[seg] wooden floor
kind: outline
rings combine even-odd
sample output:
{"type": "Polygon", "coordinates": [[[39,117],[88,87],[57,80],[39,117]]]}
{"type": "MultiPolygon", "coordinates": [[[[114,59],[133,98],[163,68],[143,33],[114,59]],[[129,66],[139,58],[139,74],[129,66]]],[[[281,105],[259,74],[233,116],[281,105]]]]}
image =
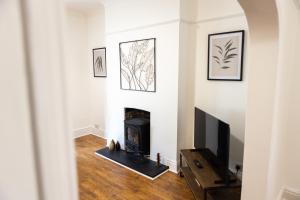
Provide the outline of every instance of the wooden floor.
{"type": "Polygon", "coordinates": [[[80,200],[194,200],[193,196],[191,192],[187,187],[184,179],[169,171],[153,181],[139,175],[100,157],[95,155],[95,151],[105,146],[106,142],[105,140],[92,135],[88,135],[75,140],[76,146],[76,153],[78,173],[78,177],[80,196],[80,200]]]}

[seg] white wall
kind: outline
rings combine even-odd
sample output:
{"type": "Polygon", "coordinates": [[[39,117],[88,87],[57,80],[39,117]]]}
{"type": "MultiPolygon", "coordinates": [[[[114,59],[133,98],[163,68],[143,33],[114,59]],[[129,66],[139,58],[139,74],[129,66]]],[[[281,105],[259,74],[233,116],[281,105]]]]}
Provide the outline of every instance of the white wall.
{"type": "Polygon", "coordinates": [[[138,0],[128,0],[124,1],[114,0],[106,1],[106,18],[111,20],[106,25],[106,32],[111,33],[118,31],[130,29],[164,22],[172,21],[179,18],[179,14],[180,10],[179,5],[180,4],[179,0],[142,0],[144,1],[138,0]]]}
{"type": "Polygon", "coordinates": [[[24,45],[20,5],[19,1],[15,0],[5,0],[0,2],[0,31],[1,35],[0,40],[1,45],[0,50],[1,57],[0,62],[0,89],[1,91],[0,106],[1,113],[0,118],[0,155],[1,159],[0,170],[0,200],[11,200],[28,199],[35,200],[39,199],[38,192],[36,170],[34,155],[32,136],[31,118],[29,104],[29,99],[27,83],[27,70],[24,52],[24,45]]]}
{"type": "Polygon", "coordinates": [[[272,145],[272,153],[269,166],[269,184],[268,199],[271,200],[277,198],[280,190],[285,189],[292,189],[299,193],[300,193],[300,178],[299,174],[300,164],[300,160],[297,154],[300,150],[299,145],[300,137],[299,137],[300,101],[300,96],[298,80],[299,80],[299,69],[298,52],[297,48],[300,44],[299,33],[300,35],[300,10],[296,8],[295,4],[292,0],[284,1],[280,0],[277,1],[279,10],[280,36],[279,63],[279,67],[277,75],[277,99],[274,123],[274,133],[272,145]]]}
{"type": "Polygon", "coordinates": [[[232,18],[228,18],[211,21],[202,22],[197,25],[197,41],[195,79],[195,106],[205,111],[230,124],[231,133],[230,148],[230,166],[233,170],[235,164],[242,164],[243,160],[243,152],[245,128],[246,91],[247,83],[247,44],[248,28],[245,16],[239,16],[232,18]],[[221,81],[211,81],[207,80],[207,64],[208,34],[222,32],[234,31],[236,30],[246,30],[245,37],[245,52],[243,70],[243,81],[239,82],[221,81]]]}
{"type": "Polygon", "coordinates": [[[97,48],[105,47],[105,13],[103,5],[98,6],[96,10],[86,15],[87,24],[87,28],[88,36],[87,34],[88,42],[88,67],[89,73],[88,77],[89,81],[89,89],[90,93],[89,96],[89,100],[90,110],[89,108],[90,116],[90,124],[94,126],[99,130],[99,134],[103,137],[105,126],[105,120],[106,98],[106,78],[98,77],[93,77],[93,60],[92,49],[97,48]]]}
{"type": "MultiPolygon", "coordinates": [[[[107,104],[105,137],[118,140],[123,145],[124,126],[123,122],[124,118],[124,107],[130,107],[147,110],[151,113],[151,157],[156,160],[156,153],[161,153],[163,162],[170,165],[174,171],[176,170],[177,144],[177,123],[178,79],[178,71],[179,25],[179,21],[153,25],[158,19],[153,20],[149,14],[148,2],[151,6],[150,9],[156,10],[155,13],[161,13],[166,7],[165,3],[170,3],[169,7],[171,14],[173,11],[173,4],[169,1],[153,1],[143,1],[143,4],[137,2],[136,7],[131,8],[132,4],[128,4],[128,7],[119,8],[124,5],[121,1],[110,4],[105,8],[108,15],[106,22],[108,34],[106,36],[108,73],[107,82],[107,104]],[[152,38],[156,38],[156,92],[144,92],[121,90],[120,85],[119,42],[122,42],[148,38],[152,38]],[[130,31],[122,31],[123,27],[123,22],[127,23],[126,27],[134,27],[144,20],[143,26],[130,31]],[[132,16],[130,13],[135,13],[138,9],[139,15],[132,16]],[[116,30],[120,30],[120,32],[112,32],[116,30]],[[133,24],[128,25],[129,21],[133,24]]],[[[161,23],[165,20],[164,16],[159,18],[161,23]]]]}
{"type": "Polygon", "coordinates": [[[72,121],[72,126],[75,131],[75,136],[79,136],[83,134],[92,133],[102,136],[105,124],[105,118],[104,120],[106,98],[105,91],[105,84],[106,78],[93,77],[93,58],[92,49],[95,48],[105,47],[105,27],[104,16],[105,18],[104,7],[100,4],[93,5],[93,8],[86,8],[84,3],[79,4],[74,4],[69,2],[66,6],[65,12],[66,20],[65,30],[66,40],[66,65],[68,69],[67,80],[69,103],[72,121]]]}
{"type": "Polygon", "coordinates": [[[90,89],[89,80],[92,75],[89,68],[88,61],[88,40],[87,21],[85,15],[79,12],[75,11],[71,9],[66,9],[66,35],[67,39],[66,44],[66,64],[68,73],[67,76],[68,96],[71,114],[73,128],[76,129],[84,127],[90,125],[90,89]]]}
{"type": "Polygon", "coordinates": [[[194,99],[195,89],[194,91],[195,84],[194,80],[195,66],[196,42],[195,44],[196,36],[196,27],[192,25],[185,23],[180,23],[180,28],[179,32],[180,36],[179,43],[179,63],[178,86],[178,117],[177,121],[178,131],[178,141],[177,139],[178,147],[178,154],[181,149],[193,148],[194,122],[194,99]]]}
{"type": "Polygon", "coordinates": [[[123,122],[124,118],[124,108],[129,107],[141,109],[151,112],[151,155],[154,159],[156,153],[161,153],[161,155],[167,162],[176,162],[177,140],[177,119],[178,71],[178,40],[178,30],[179,28],[177,23],[167,25],[118,34],[110,35],[107,38],[107,48],[108,52],[107,56],[109,77],[107,79],[107,106],[106,119],[107,119],[105,135],[108,138],[113,138],[119,140],[123,145],[124,126],[123,122]],[[150,38],[151,36],[156,38],[156,93],[120,90],[120,68],[118,56],[119,58],[119,42],[125,41],[129,41],[137,39],[150,38]]]}
{"type": "Polygon", "coordinates": [[[247,56],[248,28],[246,17],[243,15],[243,11],[237,1],[202,0],[198,0],[198,9],[196,33],[197,37],[196,44],[195,85],[195,106],[205,111],[230,124],[231,131],[230,150],[230,168],[235,170],[235,164],[243,164],[243,152],[245,128],[245,112],[246,106],[247,74],[248,62],[247,56]],[[207,64],[208,34],[223,32],[234,31],[236,30],[245,30],[245,40],[243,74],[243,81],[239,82],[221,81],[207,81],[207,64]]]}
{"type": "MultiPolygon", "coordinates": [[[[231,124],[232,132],[231,164],[242,163],[243,153],[245,100],[245,81],[232,83],[226,82],[218,83],[206,80],[207,52],[207,37],[209,33],[241,29],[247,29],[246,18],[242,14],[242,10],[236,1],[222,1],[223,9],[214,8],[215,2],[202,0],[184,1],[139,1],[135,0],[117,1],[106,1],[105,8],[106,23],[104,20],[104,8],[88,12],[78,5],[67,4],[77,14],[82,15],[73,26],[79,29],[75,35],[85,37],[84,42],[80,39],[73,39],[72,45],[87,44],[88,52],[104,43],[106,36],[107,48],[108,79],[98,78],[92,78],[88,80],[84,77],[80,86],[81,90],[75,89],[73,93],[80,97],[73,104],[74,110],[80,110],[80,106],[76,106],[81,98],[82,105],[90,105],[90,108],[85,107],[82,113],[90,112],[87,119],[87,115],[80,116],[73,114],[73,118],[79,118],[75,124],[82,122],[77,128],[90,125],[95,125],[106,132],[105,137],[114,138],[123,142],[123,109],[126,105],[134,107],[138,106],[158,109],[163,106],[161,99],[170,101],[170,91],[177,102],[169,106],[176,108],[171,111],[179,118],[174,118],[168,127],[177,126],[163,132],[176,132],[167,134],[177,143],[177,149],[161,150],[162,142],[152,142],[153,146],[152,156],[159,152],[169,160],[176,162],[174,151],[184,148],[193,148],[193,131],[194,105],[199,107],[231,124]],[[119,57],[118,46],[119,42],[146,38],[157,37],[157,80],[158,92],[146,94],[139,92],[122,91],[119,87],[119,57]],[[166,52],[173,58],[172,62],[173,70],[160,71],[159,64],[165,62],[171,65],[170,56],[165,56],[159,51],[166,52]],[[150,96],[161,104],[148,105],[147,101],[140,102],[139,96],[150,96]],[[165,78],[175,77],[169,82],[172,86],[166,84],[165,78]],[[159,87],[170,87],[169,91],[166,92],[159,87]],[[88,95],[89,99],[78,95],[82,94],[88,95]],[[217,96],[222,96],[222,100],[215,100],[217,96]],[[157,15],[149,15],[148,12],[155,12],[157,15]],[[120,96],[123,92],[126,97],[120,96]],[[180,18],[184,20],[179,24],[180,18]],[[104,28],[107,34],[103,34],[104,28]],[[123,100],[122,104],[119,99],[123,100]]],[[[75,63],[81,66],[81,71],[89,76],[92,72],[92,54],[84,54],[79,59],[86,60],[90,67],[86,68],[83,64],[75,63]]],[[[154,135],[158,134],[154,129],[153,140],[158,141],[154,135]]],[[[160,121],[162,117],[154,120],[160,121]]],[[[248,69],[246,64],[243,69],[248,69]]],[[[82,51],[77,48],[77,52],[82,51]]]]}
{"type": "MultiPolygon", "coordinates": [[[[299,11],[296,7],[293,0],[277,0],[277,6],[279,13],[279,54],[277,54],[278,36],[277,12],[274,1],[270,0],[266,1],[253,1],[241,0],[243,7],[246,11],[247,17],[250,23],[251,47],[248,62],[251,58],[251,67],[248,63],[246,80],[249,84],[247,94],[247,114],[245,144],[245,153],[243,187],[242,199],[277,199],[281,190],[286,188],[299,193],[300,181],[298,174],[300,162],[294,152],[299,152],[298,144],[299,138],[297,133],[299,130],[297,124],[299,120],[299,108],[298,104],[299,100],[297,81],[298,70],[297,63],[297,45],[300,41],[298,40],[300,15],[299,11]],[[279,55],[279,61],[278,72],[276,67],[277,61],[277,55],[279,55]]],[[[246,21],[242,16],[238,17],[240,12],[229,9],[226,7],[223,1],[208,1],[206,5],[211,5],[210,9],[199,6],[199,10],[203,9],[199,16],[204,15],[198,19],[201,22],[199,28],[203,27],[210,28],[222,29],[224,23],[227,27],[231,27],[235,24],[239,23],[243,26],[246,21]],[[224,11],[233,16],[223,20],[218,23],[211,20],[206,20],[210,17],[221,19],[220,12],[214,14],[214,10],[224,11]]],[[[232,88],[234,95],[238,90],[240,94],[244,94],[244,90],[240,90],[246,86],[240,85],[239,88],[232,88]]],[[[239,98],[236,106],[240,109],[244,107],[245,100],[239,98]]],[[[208,106],[214,104],[207,100],[203,106],[208,106]]],[[[218,83],[213,87],[218,88],[218,83]]],[[[197,42],[201,45],[201,39],[197,42]]],[[[222,91],[227,91],[223,87],[222,91]]],[[[225,104],[227,108],[231,106],[225,104]]],[[[242,127],[237,126],[238,130],[242,127]]],[[[196,87],[200,84],[196,83],[196,87]]],[[[241,115],[243,119],[245,115],[241,115]]]]}
{"type": "MultiPolygon", "coordinates": [[[[106,3],[106,23],[108,55],[108,65],[107,92],[108,100],[106,115],[107,121],[106,137],[117,139],[123,143],[123,107],[133,107],[153,111],[152,120],[158,121],[152,123],[154,128],[159,121],[167,118],[161,114],[161,108],[170,109],[169,117],[173,113],[178,115],[164,129],[159,126],[151,131],[152,137],[151,142],[152,156],[159,152],[168,160],[176,161],[174,151],[184,148],[193,148],[193,131],[194,105],[199,107],[229,123],[232,130],[231,147],[231,165],[243,163],[244,124],[245,116],[246,82],[210,82],[206,80],[207,56],[207,35],[210,33],[243,29],[247,29],[247,23],[242,10],[237,2],[231,1],[225,5],[225,0],[222,10],[216,9],[204,13],[218,3],[209,1],[181,1],[170,4],[167,0],[158,2],[154,1],[131,1],[111,1],[106,3]],[[140,92],[124,91],[120,90],[119,79],[119,57],[118,46],[119,42],[145,38],[157,37],[157,81],[158,91],[153,94],[144,94],[140,92]],[[167,147],[164,140],[159,140],[157,135],[164,135],[177,143],[177,148],[169,141],[167,147]],[[161,71],[161,64],[165,62],[164,67],[172,64],[173,71],[161,71]],[[163,102],[172,102],[167,108],[163,102]],[[158,15],[148,15],[152,10],[158,15]],[[177,97],[178,103],[170,99],[177,97]],[[179,18],[184,19],[180,24],[179,18]],[[170,56],[177,61],[170,60],[170,56]],[[163,90],[166,86],[170,90],[163,90]],[[168,76],[168,82],[164,81],[168,76]],[[173,148],[166,148],[173,145],[173,148]],[[215,19],[222,17],[225,19],[215,19]],[[212,21],[206,20],[214,18],[212,21]],[[163,53],[168,51],[168,55],[163,53]],[[173,87],[178,84],[178,88],[173,87]],[[170,86],[171,82],[175,85],[170,86]]],[[[247,70],[247,63],[243,68],[247,70]]]]}
{"type": "Polygon", "coordinates": [[[195,92],[194,88],[195,84],[194,80],[195,68],[196,42],[196,26],[191,23],[186,23],[186,21],[191,21],[196,19],[197,13],[197,1],[195,0],[187,1],[181,0],[180,16],[181,18],[179,34],[179,63],[178,86],[178,114],[177,125],[178,129],[177,136],[178,160],[179,162],[180,149],[186,149],[193,148],[194,122],[194,98],[195,92]]]}
{"type": "Polygon", "coordinates": [[[226,16],[243,15],[244,13],[242,9],[237,0],[198,0],[198,11],[197,20],[205,20],[215,18],[223,18],[226,16]]]}

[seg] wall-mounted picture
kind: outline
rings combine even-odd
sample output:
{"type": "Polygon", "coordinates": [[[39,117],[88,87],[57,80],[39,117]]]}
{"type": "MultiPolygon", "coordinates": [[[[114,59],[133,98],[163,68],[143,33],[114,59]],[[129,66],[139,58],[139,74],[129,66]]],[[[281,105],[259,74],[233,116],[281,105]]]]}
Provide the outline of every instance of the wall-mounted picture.
{"type": "Polygon", "coordinates": [[[242,81],[243,65],[244,38],[244,30],[239,31],[227,32],[222,33],[210,34],[208,37],[208,68],[207,79],[210,80],[238,81],[242,81]]]}
{"type": "Polygon", "coordinates": [[[149,92],[156,92],[156,73],[155,58],[156,60],[155,50],[156,38],[151,38],[149,39],[137,40],[133,41],[123,42],[119,43],[120,59],[120,85],[121,89],[127,90],[131,90],[149,92]]]}
{"type": "Polygon", "coordinates": [[[105,77],[107,76],[106,61],[106,48],[95,48],[97,49],[93,49],[93,65],[94,77],[105,77]]]}

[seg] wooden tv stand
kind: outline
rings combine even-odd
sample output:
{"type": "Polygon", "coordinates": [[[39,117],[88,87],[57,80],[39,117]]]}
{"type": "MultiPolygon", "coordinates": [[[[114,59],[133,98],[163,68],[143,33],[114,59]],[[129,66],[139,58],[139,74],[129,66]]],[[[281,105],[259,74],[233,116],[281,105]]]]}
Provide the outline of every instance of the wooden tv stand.
{"type": "Polygon", "coordinates": [[[202,156],[197,150],[191,149],[184,149],[186,150],[181,150],[180,155],[180,176],[184,176],[186,181],[192,192],[196,200],[219,200],[217,199],[224,200],[240,200],[241,186],[241,181],[237,179],[233,182],[227,185],[223,183],[219,183],[220,178],[215,172],[211,166],[202,156]],[[199,161],[204,168],[198,168],[194,162],[195,160],[199,161]],[[187,166],[183,166],[183,162],[184,160],[187,166]]]}

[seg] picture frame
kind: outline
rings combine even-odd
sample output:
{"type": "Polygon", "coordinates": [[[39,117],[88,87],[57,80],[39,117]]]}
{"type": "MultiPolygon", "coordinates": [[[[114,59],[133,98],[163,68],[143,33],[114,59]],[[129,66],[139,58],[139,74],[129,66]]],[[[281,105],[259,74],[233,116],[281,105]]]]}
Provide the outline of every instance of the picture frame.
{"type": "Polygon", "coordinates": [[[128,41],[119,43],[120,68],[120,88],[123,90],[129,90],[147,92],[156,92],[156,38],[150,38],[148,39],[144,39],[128,41]]]}
{"type": "Polygon", "coordinates": [[[106,48],[104,47],[100,48],[94,48],[93,51],[93,69],[94,77],[106,77],[107,75],[106,58],[106,48]]]}
{"type": "Polygon", "coordinates": [[[207,76],[207,80],[224,81],[243,81],[243,68],[244,48],[244,44],[245,30],[239,30],[237,31],[226,32],[210,34],[208,36],[208,61],[207,76]]]}

